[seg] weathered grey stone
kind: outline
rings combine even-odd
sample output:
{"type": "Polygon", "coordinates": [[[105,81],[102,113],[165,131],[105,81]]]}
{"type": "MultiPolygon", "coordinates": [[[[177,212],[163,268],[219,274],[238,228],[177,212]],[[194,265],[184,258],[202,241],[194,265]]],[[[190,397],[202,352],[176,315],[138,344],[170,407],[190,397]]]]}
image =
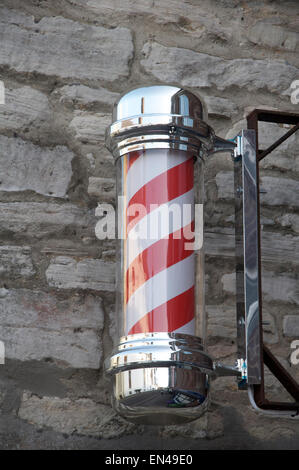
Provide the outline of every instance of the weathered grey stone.
{"type": "Polygon", "coordinates": [[[31,143],[18,138],[8,138],[4,136],[0,136],[0,170],[1,178],[0,189],[4,191],[16,191],[31,190],[44,195],[58,197],[65,197],[72,174],[72,167],[71,163],[74,155],[66,146],[57,146],[53,148],[40,147],[31,143]]]}
{"type": "Polygon", "coordinates": [[[26,392],[23,395],[18,415],[22,419],[26,420],[35,425],[41,428],[46,427],[50,427],[61,433],[74,434],[74,433],[99,437],[110,438],[118,437],[129,434],[136,431],[137,427],[117,416],[111,407],[97,403],[87,398],[83,398],[72,401],[68,398],[46,397],[41,398],[26,392]]]}
{"type": "Polygon", "coordinates": [[[0,247],[0,277],[11,277],[15,278],[18,277],[27,278],[32,276],[36,273],[32,262],[31,251],[31,247],[23,246],[4,245],[0,247]]]}
{"type": "Polygon", "coordinates": [[[201,418],[196,420],[195,422],[189,423],[185,425],[175,425],[165,426],[161,429],[160,433],[162,438],[168,438],[166,437],[175,438],[182,437],[182,436],[194,439],[200,439],[207,438],[208,430],[208,415],[204,414],[201,418]]]}
{"type": "Polygon", "coordinates": [[[283,330],[284,336],[289,337],[294,337],[299,338],[299,315],[286,315],[283,320],[283,330]]]}
{"type": "Polygon", "coordinates": [[[105,104],[111,106],[113,105],[119,95],[118,93],[115,93],[101,87],[97,88],[98,89],[88,87],[83,85],[66,85],[54,91],[53,94],[55,96],[59,96],[59,101],[64,104],[69,105],[81,107],[89,107],[95,104],[105,104]]]}
{"type": "MultiPolygon", "coordinates": [[[[247,129],[247,123],[246,119],[244,119],[237,121],[233,126],[229,127],[229,128],[225,136],[226,139],[232,139],[236,137],[240,132],[243,129],[247,129]]],[[[249,108],[251,109],[246,111],[246,115],[248,115],[255,107],[254,106],[249,108]]]]}
{"type": "Polygon", "coordinates": [[[75,294],[69,295],[66,299],[61,299],[53,293],[47,293],[40,290],[26,289],[6,289],[4,288],[0,290],[0,324],[4,326],[13,327],[24,327],[59,331],[62,329],[92,329],[100,331],[103,329],[104,321],[104,314],[102,306],[102,299],[98,296],[93,296],[89,294],[82,296],[75,294]]]}
{"type": "MultiPolygon", "coordinates": [[[[287,302],[291,304],[293,303],[299,305],[299,288],[297,279],[293,276],[286,273],[280,275],[269,271],[263,270],[262,275],[263,296],[264,300],[269,301],[276,301],[287,302]]],[[[222,278],[222,282],[224,291],[235,294],[235,273],[231,273],[229,274],[225,274],[222,278]]]]}
{"type": "Polygon", "coordinates": [[[223,90],[229,87],[234,86],[241,88],[245,87],[249,90],[254,90],[266,88],[273,93],[278,93],[288,88],[291,81],[298,75],[298,71],[296,67],[289,65],[284,61],[274,60],[233,59],[227,60],[207,54],[200,53],[187,49],[172,47],[167,47],[157,43],[146,43],[143,49],[145,57],[141,62],[146,71],[150,73],[160,80],[167,82],[179,82],[182,86],[205,87],[216,86],[218,90],[223,90]]]}
{"type": "Polygon", "coordinates": [[[283,227],[291,228],[293,231],[299,233],[299,215],[295,214],[296,213],[288,214],[288,213],[281,216],[275,218],[275,221],[279,223],[283,227]]]}
{"type": "Polygon", "coordinates": [[[214,337],[236,339],[236,311],[235,306],[221,305],[206,305],[206,309],[208,318],[208,336],[214,337]]]}
{"type": "Polygon", "coordinates": [[[163,439],[168,437],[172,438],[176,438],[182,437],[190,439],[214,439],[222,435],[224,431],[223,421],[223,417],[216,411],[214,410],[205,414],[200,418],[190,423],[183,425],[176,425],[166,426],[161,429],[160,434],[163,439]]]}
{"type": "Polygon", "coordinates": [[[194,37],[201,37],[206,30],[225,38],[230,36],[229,28],[223,28],[223,13],[220,20],[215,14],[213,8],[207,0],[203,0],[201,4],[201,8],[194,8],[194,5],[185,0],[169,0],[167,4],[160,2],[154,4],[146,0],[140,0],[137,2],[130,0],[101,0],[101,3],[97,0],[72,0],[73,5],[80,6],[96,15],[99,19],[104,18],[110,22],[119,23],[120,19],[131,19],[135,20],[136,17],[143,18],[145,22],[152,24],[154,21],[160,29],[162,25],[173,24],[179,30],[190,34],[194,37]]]}
{"type": "Polygon", "coordinates": [[[40,251],[48,255],[55,256],[63,255],[79,257],[88,257],[89,253],[89,249],[84,246],[79,247],[76,242],[72,247],[68,240],[63,241],[59,239],[59,245],[55,239],[53,243],[53,241],[49,240],[49,244],[43,247],[40,251]]]}
{"type": "Polygon", "coordinates": [[[230,273],[222,276],[221,280],[224,291],[227,292],[234,294],[236,294],[236,277],[235,273],[230,273]]]}
{"type": "Polygon", "coordinates": [[[70,257],[59,256],[52,260],[46,272],[46,277],[49,284],[51,286],[63,289],[89,289],[105,291],[115,291],[115,264],[94,259],[86,258],[79,261],[70,257]]]}
{"type": "Polygon", "coordinates": [[[91,196],[98,197],[100,202],[113,202],[115,199],[115,179],[109,178],[93,177],[89,177],[88,194],[91,196]]]}
{"type": "Polygon", "coordinates": [[[285,50],[294,51],[298,48],[299,38],[299,34],[294,31],[290,31],[278,25],[272,24],[265,21],[259,21],[249,30],[248,35],[249,40],[255,44],[267,46],[271,48],[285,50]]]}
{"type": "Polygon", "coordinates": [[[51,115],[48,99],[46,95],[28,86],[12,89],[6,86],[5,93],[5,104],[0,106],[0,130],[17,130],[28,126],[38,119],[38,123],[48,120],[51,115]]]}
{"type": "Polygon", "coordinates": [[[232,172],[221,171],[216,174],[216,179],[215,177],[218,193],[218,198],[227,199],[234,199],[234,186],[233,184],[234,180],[234,176],[232,172]]]}
{"type": "Polygon", "coordinates": [[[30,327],[14,326],[4,326],[0,325],[0,340],[4,341],[6,358],[24,361],[35,360],[51,360],[62,366],[77,368],[86,368],[99,369],[102,355],[102,351],[99,336],[95,330],[89,329],[82,329],[64,328],[57,330],[30,327]]]}
{"type": "Polygon", "coordinates": [[[292,206],[299,209],[298,190],[299,192],[299,181],[294,179],[288,178],[278,178],[270,176],[263,176],[261,179],[261,185],[262,189],[267,192],[261,194],[261,203],[266,204],[272,206],[277,206],[281,205],[292,206]]]}
{"type": "Polygon", "coordinates": [[[203,98],[207,106],[209,116],[222,117],[230,118],[232,117],[236,114],[238,113],[238,108],[236,104],[230,100],[229,99],[213,96],[207,96],[203,98]]]}
{"type": "Polygon", "coordinates": [[[84,296],[72,295],[62,301],[54,295],[37,290],[21,289],[2,289],[0,292],[0,338],[5,344],[7,358],[24,361],[29,360],[52,360],[65,366],[80,368],[99,368],[102,355],[102,348],[99,336],[104,326],[104,316],[101,299],[90,295],[84,296]]]}
{"type": "Polygon", "coordinates": [[[94,229],[96,221],[91,212],[86,209],[78,207],[73,204],[36,203],[35,202],[11,202],[7,203],[0,203],[0,234],[11,232],[25,236],[31,236],[39,238],[47,236],[50,237],[54,235],[57,236],[61,235],[66,228],[75,228],[81,232],[94,233],[94,229]]]}
{"type": "MultiPolygon", "coordinates": [[[[272,232],[266,231],[268,232],[262,232],[262,261],[273,264],[284,264],[297,265],[299,262],[298,257],[294,256],[294,253],[297,253],[299,249],[299,236],[283,235],[279,233],[272,232]]],[[[208,228],[205,233],[205,253],[210,256],[216,256],[222,258],[228,258],[235,257],[235,240],[234,229],[226,228],[208,228]]]]}
{"type": "Polygon", "coordinates": [[[95,159],[92,153],[88,153],[87,155],[86,153],[86,157],[89,163],[90,170],[94,170],[96,166],[95,161],[95,159]]]}
{"type": "Polygon", "coordinates": [[[81,141],[95,144],[103,142],[105,134],[106,129],[111,123],[111,114],[92,113],[77,111],[74,118],[71,122],[69,127],[75,133],[75,138],[81,141]]]}
{"type": "Polygon", "coordinates": [[[116,250],[114,249],[110,249],[112,250],[104,250],[102,253],[102,259],[105,261],[115,261],[116,255],[116,250]]]}
{"type": "Polygon", "coordinates": [[[0,17],[1,24],[0,31],[0,41],[2,45],[0,53],[0,64],[20,72],[35,72],[47,75],[68,78],[76,77],[86,79],[105,80],[109,82],[128,76],[129,70],[129,65],[133,52],[133,46],[131,34],[128,29],[120,27],[112,29],[77,22],[61,17],[43,17],[37,24],[32,16],[28,16],[15,10],[2,9],[0,17]]]}
{"type": "MultiPolygon", "coordinates": [[[[299,207],[299,203],[297,195],[299,188],[299,183],[297,180],[289,178],[281,178],[269,176],[264,176],[260,178],[260,185],[264,192],[260,196],[260,202],[265,205],[276,206],[284,205],[288,206],[299,207]]],[[[216,176],[216,183],[218,191],[218,197],[224,199],[234,199],[233,172],[220,171],[216,176]]]]}
{"type": "MultiPolygon", "coordinates": [[[[218,338],[215,344],[208,344],[208,352],[211,356],[212,357],[218,360],[222,360],[231,357],[236,354],[236,344],[231,342],[232,341],[227,341],[227,338],[222,339],[222,340],[218,338]]],[[[209,339],[208,337],[208,341],[209,343],[209,339]]],[[[213,339],[212,342],[214,343],[213,339]]]]}

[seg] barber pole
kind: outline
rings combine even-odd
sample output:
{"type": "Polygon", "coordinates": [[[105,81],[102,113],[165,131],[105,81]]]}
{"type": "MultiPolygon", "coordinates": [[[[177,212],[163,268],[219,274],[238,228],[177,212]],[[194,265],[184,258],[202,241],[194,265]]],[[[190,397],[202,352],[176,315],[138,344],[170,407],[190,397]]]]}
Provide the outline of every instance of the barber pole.
{"type": "Polygon", "coordinates": [[[112,375],[114,384],[113,403],[116,410],[127,419],[139,423],[162,424],[181,423],[196,419],[208,408],[208,375],[213,373],[213,361],[204,350],[205,331],[203,249],[194,249],[196,211],[203,198],[203,180],[202,163],[207,149],[212,149],[214,142],[213,130],[202,120],[204,112],[202,102],[190,92],[171,86],[152,86],[133,90],[121,97],[114,107],[112,124],[107,132],[106,144],[116,159],[117,171],[117,192],[123,202],[118,219],[121,223],[118,245],[117,306],[119,333],[120,339],[119,344],[106,364],[108,373],[112,375]]]}

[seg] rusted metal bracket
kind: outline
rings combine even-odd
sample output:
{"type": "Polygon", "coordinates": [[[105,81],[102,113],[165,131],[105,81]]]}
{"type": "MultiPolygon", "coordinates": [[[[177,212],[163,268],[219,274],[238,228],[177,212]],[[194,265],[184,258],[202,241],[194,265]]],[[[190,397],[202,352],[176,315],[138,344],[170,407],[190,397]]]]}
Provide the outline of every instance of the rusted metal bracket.
{"type": "MultiPolygon", "coordinates": [[[[236,260],[238,352],[244,358],[244,349],[246,348],[248,375],[247,379],[250,400],[255,408],[268,414],[278,413],[278,415],[296,417],[299,413],[299,385],[279,362],[263,342],[262,313],[261,251],[260,220],[260,207],[259,162],[297,131],[299,127],[299,114],[280,112],[270,110],[256,109],[247,116],[247,128],[252,131],[243,131],[243,139],[242,146],[243,152],[247,154],[245,159],[252,168],[246,168],[246,162],[242,161],[243,180],[241,185],[241,166],[238,162],[238,154],[235,155],[236,228],[236,260]],[[293,125],[292,129],[266,149],[259,149],[258,121],[293,125]],[[293,403],[271,402],[265,398],[264,363],[295,400],[293,403]],[[247,197],[243,197],[242,201],[238,200],[238,188],[248,191],[247,197]],[[249,213],[253,207],[256,212],[253,220],[249,213]],[[247,277],[251,286],[246,288],[247,277]],[[244,252],[244,265],[242,261],[242,252],[244,252]],[[246,171],[249,178],[246,184],[246,171]],[[249,222],[246,228],[246,217],[249,222]],[[241,218],[241,210],[243,214],[243,222],[241,218]],[[242,277],[245,281],[245,293],[243,281],[242,277]],[[250,297],[251,305],[247,305],[250,297]],[[251,234],[252,240],[248,240],[251,234]]],[[[240,160],[245,156],[240,155],[240,160]]]]}

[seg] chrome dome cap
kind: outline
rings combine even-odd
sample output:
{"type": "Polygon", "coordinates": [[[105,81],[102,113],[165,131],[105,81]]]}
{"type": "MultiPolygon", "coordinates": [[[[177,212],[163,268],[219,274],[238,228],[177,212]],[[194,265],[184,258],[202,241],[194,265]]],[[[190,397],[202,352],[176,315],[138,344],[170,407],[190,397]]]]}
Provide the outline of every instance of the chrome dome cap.
{"type": "Polygon", "coordinates": [[[138,88],[130,91],[119,98],[113,109],[113,124],[107,129],[106,138],[106,146],[113,154],[116,159],[130,151],[157,148],[169,148],[183,150],[192,150],[198,156],[203,145],[208,150],[212,148],[215,136],[213,130],[205,121],[205,107],[203,101],[192,93],[179,87],[162,85],[157,85],[138,88]]]}

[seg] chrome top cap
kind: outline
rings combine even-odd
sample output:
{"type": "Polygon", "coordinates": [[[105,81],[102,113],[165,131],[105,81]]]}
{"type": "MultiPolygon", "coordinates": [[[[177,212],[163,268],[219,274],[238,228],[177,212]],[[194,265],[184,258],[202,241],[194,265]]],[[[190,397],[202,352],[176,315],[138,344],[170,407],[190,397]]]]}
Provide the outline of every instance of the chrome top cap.
{"type": "Polygon", "coordinates": [[[213,130],[205,121],[204,103],[192,93],[188,91],[174,86],[158,85],[138,88],[123,95],[116,103],[113,110],[113,122],[106,131],[106,145],[116,159],[131,151],[143,151],[147,149],[153,149],[166,148],[186,151],[190,151],[196,156],[202,156],[207,153],[212,153],[216,151],[231,151],[235,145],[216,136],[213,130]]]}
{"type": "Polygon", "coordinates": [[[113,110],[113,121],[125,119],[129,119],[135,116],[154,114],[162,114],[186,116],[195,119],[204,119],[204,107],[202,101],[189,91],[173,86],[168,86],[161,85],[157,86],[148,86],[135,89],[123,95],[116,103],[113,110]]]}
{"type": "Polygon", "coordinates": [[[214,132],[203,120],[204,108],[202,101],[190,92],[174,86],[157,85],[138,88],[123,95],[116,103],[113,110],[113,124],[107,129],[106,138],[106,146],[113,154],[117,158],[129,152],[148,149],[167,148],[187,151],[190,150],[198,156],[203,145],[207,148],[212,148],[213,144],[214,132]]]}

